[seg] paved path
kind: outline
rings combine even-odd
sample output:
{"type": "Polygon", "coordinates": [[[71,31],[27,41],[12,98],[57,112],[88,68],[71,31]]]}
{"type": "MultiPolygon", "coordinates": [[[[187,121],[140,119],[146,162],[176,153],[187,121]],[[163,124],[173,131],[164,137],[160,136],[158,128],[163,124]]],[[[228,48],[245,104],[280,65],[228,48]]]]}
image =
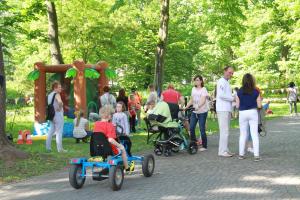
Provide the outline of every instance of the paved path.
{"type": "MultiPolygon", "coordinates": [[[[98,199],[107,200],[127,199],[134,200],[138,199],[167,200],[202,199],[263,199],[267,200],[282,199],[300,199],[300,118],[287,118],[279,119],[268,122],[269,130],[267,137],[263,138],[260,137],[262,162],[254,162],[250,156],[243,160],[238,160],[237,157],[229,158],[218,158],[217,153],[218,135],[209,137],[209,150],[193,156],[183,152],[169,158],[161,157],[156,157],[157,164],[154,176],[150,178],[145,178],[139,174],[126,177],[122,189],[116,193],[111,190],[107,181],[98,182],[88,179],[82,189],[78,190],[71,188],[68,181],[68,173],[64,171],[37,177],[26,181],[0,187],[0,200],[12,199],[33,200],[41,199],[46,200],[70,199],[74,200],[79,199],[98,199]]],[[[237,152],[238,148],[238,135],[236,129],[230,137],[230,144],[231,150],[237,152]]]]}

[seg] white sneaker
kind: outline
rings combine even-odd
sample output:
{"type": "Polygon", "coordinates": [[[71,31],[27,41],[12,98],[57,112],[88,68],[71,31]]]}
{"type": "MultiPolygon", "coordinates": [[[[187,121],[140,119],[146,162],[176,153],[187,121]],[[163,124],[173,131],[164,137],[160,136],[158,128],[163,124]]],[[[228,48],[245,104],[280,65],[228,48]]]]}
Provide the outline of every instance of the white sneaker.
{"type": "Polygon", "coordinates": [[[225,154],[219,154],[220,157],[232,157],[233,155],[228,153],[228,152],[223,153],[225,154]]]}
{"type": "Polygon", "coordinates": [[[58,152],[63,153],[69,152],[67,150],[63,149],[59,150],[58,151],[58,152]]]}
{"type": "Polygon", "coordinates": [[[202,147],[198,150],[201,152],[206,151],[208,149],[203,147],[202,147]]]}

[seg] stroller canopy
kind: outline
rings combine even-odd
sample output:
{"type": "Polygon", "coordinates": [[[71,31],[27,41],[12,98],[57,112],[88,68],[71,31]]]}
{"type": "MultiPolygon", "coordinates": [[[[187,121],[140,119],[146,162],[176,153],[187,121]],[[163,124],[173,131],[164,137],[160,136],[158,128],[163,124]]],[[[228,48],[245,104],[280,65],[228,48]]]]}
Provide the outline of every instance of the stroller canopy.
{"type": "Polygon", "coordinates": [[[151,120],[151,123],[167,128],[177,128],[179,124],[177,122],[173,121],[172,120],[171,114],[169,106],[166,102],[162,101],[160,102],[158,102],[154,108],[151,114],[158,115],[156,116],[160,115],[166,118],[163,122],[154,121],[150,119],[148,120],[151,120]]]}

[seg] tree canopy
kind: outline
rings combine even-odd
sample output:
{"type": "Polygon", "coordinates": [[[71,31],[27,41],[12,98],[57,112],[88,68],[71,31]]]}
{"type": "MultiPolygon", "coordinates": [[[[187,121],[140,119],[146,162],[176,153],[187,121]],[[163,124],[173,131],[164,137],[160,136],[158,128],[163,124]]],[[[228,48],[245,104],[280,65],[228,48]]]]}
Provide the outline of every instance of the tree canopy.
{"type": "MultiPolygon", "coordinates": [[[[168,39],[164,70],[164,84],[172,82],[179,86],[190,83],[194,75],[199,74],[203,75],[207,82],[213,83],[220,75],[225,64],[236,67],[235,84],[239,85],[242,74],[249,72],[255,74],[258,84],[263,88],[278,88],[285,87],[289,81],[300,83],[300,20],[300,1],[290,0],[171,0],[168,39]]],[[[95,63],[102,59],[108,62],[111,68],[117,70],[118,76],[116,84],[127,88],[135,86],[141,89],[154,82],[155,62],[155,51],[158,40],[158,32],[160,20],[160,1],[146,0],[141,1],[129,0],[53,0],[56,6],[61,53],[65,63],[70,63],[77,59],[81,59],[89,63],[95,63]]],[[[51,63],[51,59],[48,40],[48,22],[45,1],[39,0],[25,0],[21,1],[7,0],[5,6],[9,6],[14,14],[15,18],[21,19],[17,27],[13,26],[9,29],[0,28],[4,35],[3,40],[6,50],[4,54],[9,63],[5,68],[10,85],[19,84],[22,90],[32,93],[30,84],[26,79],[27,74],[31,71],[35,62],[40,61],[51,63]],[[4,34],[9,31],[14,34],[4,34]]]]}

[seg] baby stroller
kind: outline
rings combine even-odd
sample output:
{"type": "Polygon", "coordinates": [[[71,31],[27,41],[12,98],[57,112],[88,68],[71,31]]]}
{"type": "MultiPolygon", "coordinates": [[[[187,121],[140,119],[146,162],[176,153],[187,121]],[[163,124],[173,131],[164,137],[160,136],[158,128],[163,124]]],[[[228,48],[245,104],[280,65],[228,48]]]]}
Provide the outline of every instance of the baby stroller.
{"type": "Polygon", "coordinates": [[[266,125],[265,116],[265,110],[263,109],[258,109],[258,131],[259,135],[263,137],[267,135],[266,125]]]}
{"type": "Polygon", "coordinates": [[[156,155],[160,155],[164,154],[165,156],[169,156],[173,153],[175,153],[185,149],[191,154],[197,153],[198,147],[195,141],[189,141],[185,133],[184,135],[183,124],[180,120],[176,119],[175,112],[178,115],[179,108],[171,104],[164,102],[159,102],[155,107],[152,113],[148,115],[148,119],[152,125],[157,125],[160,132],[156,138],[153,142],[155,147],[154,151],[156,155]],[[171,108],[173,110],[171,113],[171,108]]]}

